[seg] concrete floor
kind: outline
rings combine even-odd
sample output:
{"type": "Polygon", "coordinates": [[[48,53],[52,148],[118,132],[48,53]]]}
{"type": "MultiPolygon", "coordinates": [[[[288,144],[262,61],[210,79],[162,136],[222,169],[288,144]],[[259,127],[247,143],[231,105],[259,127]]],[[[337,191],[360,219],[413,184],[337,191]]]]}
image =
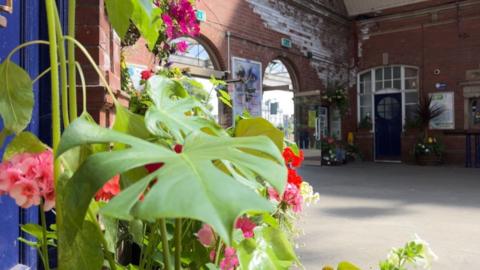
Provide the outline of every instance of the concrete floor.
{"type": "Polygon", "coordinates": [[[321,269],[324,264],[336,265],[339,261],[348,260],[358,265],[363,269],[378,269],[379,260],[384,259],[391,247],[399,247],[412,238],[415,233],[428,242],[440,259],[434,264],[433,270],[480,270],[480,170],[449,167],[423,167],[394,164],[357,163],[338,167],[320,167],[306,166],[299,171],[303,177],[311,183],[320,195],[319,203],[305,211],[305,216],[300,226],[304,229],[305,235],[300,237],[298,253],[306,269],[321,269]]]}

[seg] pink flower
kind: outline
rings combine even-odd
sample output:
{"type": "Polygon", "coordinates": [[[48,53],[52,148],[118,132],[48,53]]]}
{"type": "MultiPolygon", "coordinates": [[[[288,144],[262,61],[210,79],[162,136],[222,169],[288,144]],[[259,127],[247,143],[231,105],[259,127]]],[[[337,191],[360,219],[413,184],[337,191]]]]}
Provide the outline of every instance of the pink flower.
{"type": "Polygon", "coordinates": [[[239,261],[236,254],[236,250],[234,248],[230,247],[226,247],[225,252],[224,251],[225,258],[221,260],[220,265],[220,269],[223,270],[233,270],[239,265],[239,261]]]}
{"type": "Polygon", "coordinates": [[[269,199],[272,200],[279,201],[281,200],[279,195],[277,191],[274,188],[270,187],[269,187],[267,191],[268,191],[269,199]]]}
{"type": "Polygon", "coordinates": [[[15,155],[11,159],[0,164],[0,195],[4,194],[8,194],[13,198],[20,207],[28,208],[34,205],[39,205],[43,196],[44,204],[44,210],[47,211],[53,208],[55,204],[55,192],[53,170],[53,153],[48,150],[38,153],[23,153],[15,155]]]}
{"type": "Polygon", "coordinates": [[[214,262],[216,257],[216,252],[214,249],[210,251],[209,257],[211,262],[214,262]]]}
{"type": "Polygon", "coordinates": [[[205,246],[208,247],[210,247],[214,242],[215,238],[213,230],[208,224],[204,224],[201,229],[197,232],[197,237],[200,243],[205,246]]]}
{"type": "Polygon", "coordinates": [[[246,217],[242,217],[236,220],[235,228],[240,229],[241,229],[245,238],[250,238],[254,237],[254,231],[253,231],[256,226],[256,224],[246,217]]]}
{"type": "Polygon", "coordinates": [[[296,185],[292,184],[289,183],[286,188],[283,197],[283,201],[290,206],[291,206],[294,212],[298,212],[302,211],[302,206],[303,198],[298,187],[296,185]]]}
{"type": "Polygon", "coordinates": [[[13,185],[10,190],[9,194],[16,202],[16,204],[23,208],[28,208],[34,205],[40,205],[41,200],[41,196],[39,188],[36,182],[31,180],[20,180],[13,185]]]}
{"type": "Polygon", "coordinates": [[[187,51],[188,47],[188,43],[185,41],[180,41],[182,42],[178,42],[176,45],[177,50],[181,53],[183,53],[187,51]]]}

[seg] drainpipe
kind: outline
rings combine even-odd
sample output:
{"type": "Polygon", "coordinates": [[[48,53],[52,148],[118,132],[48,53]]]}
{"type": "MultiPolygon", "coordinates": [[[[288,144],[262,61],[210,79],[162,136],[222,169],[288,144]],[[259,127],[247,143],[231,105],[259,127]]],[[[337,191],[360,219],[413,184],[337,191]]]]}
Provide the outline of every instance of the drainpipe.
{"type": "Polygon", "coordinates": [[[226,34],[227,38],[227,71],[230,75],[231,71],[231,47],[230,49],[231,43],[231,32],[229,31],[228,30],[226,34]]]}

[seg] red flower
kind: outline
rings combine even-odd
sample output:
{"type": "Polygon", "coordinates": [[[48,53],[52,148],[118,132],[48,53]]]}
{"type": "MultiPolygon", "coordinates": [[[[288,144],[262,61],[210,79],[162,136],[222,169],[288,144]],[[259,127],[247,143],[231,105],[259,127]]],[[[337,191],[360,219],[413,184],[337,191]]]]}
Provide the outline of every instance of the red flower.
{"type": "Polygon", "coordinates": [[[295,185],[298,188],[300,188],[303,182],[302,177],[297,174],[296,170],[290,169],[288,169],[288,183],[295,185]]]}
{"type": "Polygon", "coordinates": [[[116,175],[111,179],[97,192],[95,196],[95,200],[100,201],[107,201],[111,200],[114,196],[120,193],[120,184],[119,179],[120,181],[120,175],[116,175]]]}
{"type": "Polygon", "coordinates": [[[304,160],[304,156],[303,151],[299,150],[299,155],[297,156],[290,147],[286,147],[283,152],[282,154],[284,158],[285,162],[287,166],[291,165],[293,167],[299,167],[303,161],[304,160]]]}
{"type": "Polygon", "coordinates": [[[153,71],[149,70],[145,70],[141,72],[141,79],[145,81],[149,79],[149,78],[153,76],[154,72],[153,74],[153,71]]]}

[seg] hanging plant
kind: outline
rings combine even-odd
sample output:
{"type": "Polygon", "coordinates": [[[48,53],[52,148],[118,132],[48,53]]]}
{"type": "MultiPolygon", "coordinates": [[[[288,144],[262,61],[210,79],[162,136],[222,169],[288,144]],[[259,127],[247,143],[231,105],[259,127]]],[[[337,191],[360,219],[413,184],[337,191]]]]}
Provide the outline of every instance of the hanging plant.
{"type": "Polygon", "coordinates": [[[348,110],[349,103],[348,92],[346,88],[336,83],[332,86],[327,88],[326,92],[322,95],[322,102],[327,105],[333,107],[337,108],[340,112],[341,115],[344,116],[348,110]]]}

